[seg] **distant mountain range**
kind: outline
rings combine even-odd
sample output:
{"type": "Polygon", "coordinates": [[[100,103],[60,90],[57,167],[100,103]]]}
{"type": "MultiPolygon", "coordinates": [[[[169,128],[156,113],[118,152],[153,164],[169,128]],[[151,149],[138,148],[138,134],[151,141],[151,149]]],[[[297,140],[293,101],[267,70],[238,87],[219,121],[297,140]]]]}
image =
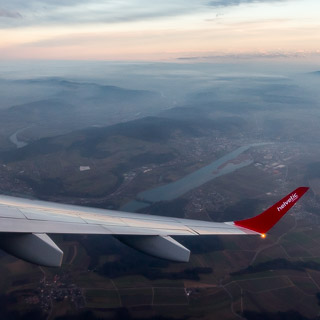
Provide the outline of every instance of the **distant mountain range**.
{"type": "MultiPolygon", "coordinates": [[[[199,137],[204,136],[213,131],[219,132],[230,135],[236,134],[246,129],[247,125],[246,121],[239,117],[221,117],[218,119],[211,119],[207,117],[207,111],[194,108],[184,108],[180,107],[171,109],[162,113],[157,117],[146,117],[139,119],[104,127],[94,127],[77,130],[67,134],[60,135],[53,137],[43,138],[33,142],[23,148],[2,153],[2,158],[6,161],[15,161],[25,159],[39,155],[66,150],[79,152],[83,157],[100,158],[107,157],[114,152],[112,147],[105,146],[101,152],[101,145],[110,142],[112,138],[123,137],[121,148],[132,148],[133,141],[139,141],[151,144],[167,143],[177,133],[184,137],[199,137]],[[129,145],[125,144],[127,139],[129,145]]],[[[32,110],[39,115],[38,111],[38,103],[27,105],[28,110],[32,110]]],[[[75,107],[70,107],[68,111],[65,115],[66,118],[71,117],[75,107]]],[[[42,111],[48,109],[48,113],[52,112],[49,104],[44,108],[40,107],[42,111]]],[[[63,110],[68,106],[57,104],[59,110],[63,110]]],[[[19,110],[12,108],[8,112],[14,114],[19,110]]],[[[31,118],[33,113],[28,116],[31,118]]]]}
{"type": "Polygon", "coordinates": [[[0,110],[0,119],[1,133],[4,135],[9,135],[22,128],[29,127],[23,135],[31,140],[73,131],[79,129],[92,126],[103,126],[110,125],[154,114],[167,107],[167,103],[163,97],[158,93],[145,90],[132,90],[121,88],[114,86],[106,86],[93,83],[81,83],[68,81],[57,78],[47,78],[49,79],[21,80],[13,82],[26,89],[30,88],[31,92],[34,92],[34,101],[27,103],[0,110]],[[45,99],[36,100],[36,98],[42,96],[48,97],[45,99]]]}

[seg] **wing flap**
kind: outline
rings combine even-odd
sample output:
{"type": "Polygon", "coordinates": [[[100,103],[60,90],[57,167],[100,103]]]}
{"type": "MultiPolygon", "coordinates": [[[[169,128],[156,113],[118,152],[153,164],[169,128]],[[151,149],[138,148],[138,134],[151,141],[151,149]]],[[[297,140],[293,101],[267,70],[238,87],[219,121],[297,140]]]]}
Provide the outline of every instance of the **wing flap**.
{"type": "Polygon", "coordinates": [[[11,207],[0,205],[0,218],[12,218],[21,219],[25,219],[25,217],[19,209],[14,207],[11,207]]]}
{"type": "Polygon", "coordinates": [[[130,227],[139,227],[144,226],[142,227],[148,228],[165,229],[169,231],[172,230],[186,230],[192,232],[186,225],[180,222],[172,221],[167,221],[166,219],[160,220],[149,220],[142,218],[143,216],[139,219],[135,219],[123,218],[121,219],[124,223],[130,227]]]}
{"type": "Polygon", "coordinates": [[[191,227],[193,231],[197,232],[197,234],[202,235],[233,235],[260,234],[258,233],[250,230],[246,230],[242,228],[238,228],[231,225],[225,224],[225,226],[215,227],[217,226],[211,227],[209,226],[211,225],[205,226],[189,226],[191,227]]]}
{"type": "Polygon", "coordinates": [[[5,218],[0,218],[0,232],[23,233],[54,233],[61,234],[65,233],[78,234],[109,234],[112,233],[105,228],[100,225],[88,224],[82,224],[67,222],[44,221],[23,219],[5,218]]]}
{"type": "Polygon", "coordinates": [[[74,234],[106,234],[137,235],[179,235],[194,235],[198,234],[187,228],[183,229],[175,229],[173,228],[169,230],[163,228],[163,229],[144,227],[117,226],[104,224],[92,224],[86,223],[82,224],[70,222],[34,220],[24,219],[5,218],[0,218],[0,232],[23,233],[44,233],[63,234],[67,233],[74,234]]]}
{"type": "Polygon", "coordinates": [[[57,214],[54,212],[50,212],[42,211],[34,209],[21,209],[22,208],[19,209],[28,220],[50,221],[65,222],[72,222],[76,223],[85,224],[86,222],[78,216],[72,215],[67,215],[57,214]]]}

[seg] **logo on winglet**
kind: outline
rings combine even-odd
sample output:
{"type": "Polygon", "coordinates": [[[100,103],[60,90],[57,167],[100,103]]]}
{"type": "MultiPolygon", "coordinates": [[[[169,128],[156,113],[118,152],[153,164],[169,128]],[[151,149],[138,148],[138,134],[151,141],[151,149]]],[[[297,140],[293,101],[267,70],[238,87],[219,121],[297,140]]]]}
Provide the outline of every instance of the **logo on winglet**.
{"type": "Polygon", "coordinates": [[[282,206],[277,207],[278,212],[279,212],[284,209],[287,205],[297,200],[300,197],[295,193],[291,195],[288,199],[289,200],[284,201],[281,205],[282,206]]]}

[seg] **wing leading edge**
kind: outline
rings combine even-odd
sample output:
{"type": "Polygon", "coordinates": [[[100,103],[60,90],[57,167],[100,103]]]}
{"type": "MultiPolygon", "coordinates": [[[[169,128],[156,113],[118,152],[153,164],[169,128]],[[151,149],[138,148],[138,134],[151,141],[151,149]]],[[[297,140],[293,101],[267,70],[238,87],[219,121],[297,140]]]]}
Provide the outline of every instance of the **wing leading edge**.
{"type": "Polygon", "coordinates": [[[0,196],[0,247],[12,254],[25,260],[42,265],[53,266],[60,266],[63,253],[46,234],[50,233],[57,234],[108,234],[116,236],[122,242],[138,250],[154,256],[171,260],[185,262],[189,260],[190,251],[169,236],[224,235],[245,235],[249,234],[256,235],[263,234],[273,227],[295,203],[301,198],[308,188],[300,187],[288,195],[271,207],[256,217],[239,221],[222,223],[139,214],[62,204],[4,196],[0,196]],[[34,252],[39,252],[40,260],[34,252]]]}

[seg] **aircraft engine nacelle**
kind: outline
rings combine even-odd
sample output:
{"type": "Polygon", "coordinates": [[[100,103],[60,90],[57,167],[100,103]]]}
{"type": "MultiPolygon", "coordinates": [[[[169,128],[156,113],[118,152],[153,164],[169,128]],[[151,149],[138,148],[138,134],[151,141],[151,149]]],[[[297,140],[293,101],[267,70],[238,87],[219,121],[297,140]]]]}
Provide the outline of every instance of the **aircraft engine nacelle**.
{"type": "Polygon", "coordinates": [[[131,247],[149,255],[168,260],[178,262],[188,262],[190,257],[190,250],[189,250],[169,236],[162,236],[128,235],[124,235],[118,236],[117,234],[116,238],[123,243],[131,247]]]}
{"type": "Polygon", "coordinates": [[[61,266],[63,256],[63,252],[52,240],[47,234],[18,233],[0,233],[0,248],[9,253],[17,257],[27,261],[33,263],[44,266],[55,267],[61,266]]]}

